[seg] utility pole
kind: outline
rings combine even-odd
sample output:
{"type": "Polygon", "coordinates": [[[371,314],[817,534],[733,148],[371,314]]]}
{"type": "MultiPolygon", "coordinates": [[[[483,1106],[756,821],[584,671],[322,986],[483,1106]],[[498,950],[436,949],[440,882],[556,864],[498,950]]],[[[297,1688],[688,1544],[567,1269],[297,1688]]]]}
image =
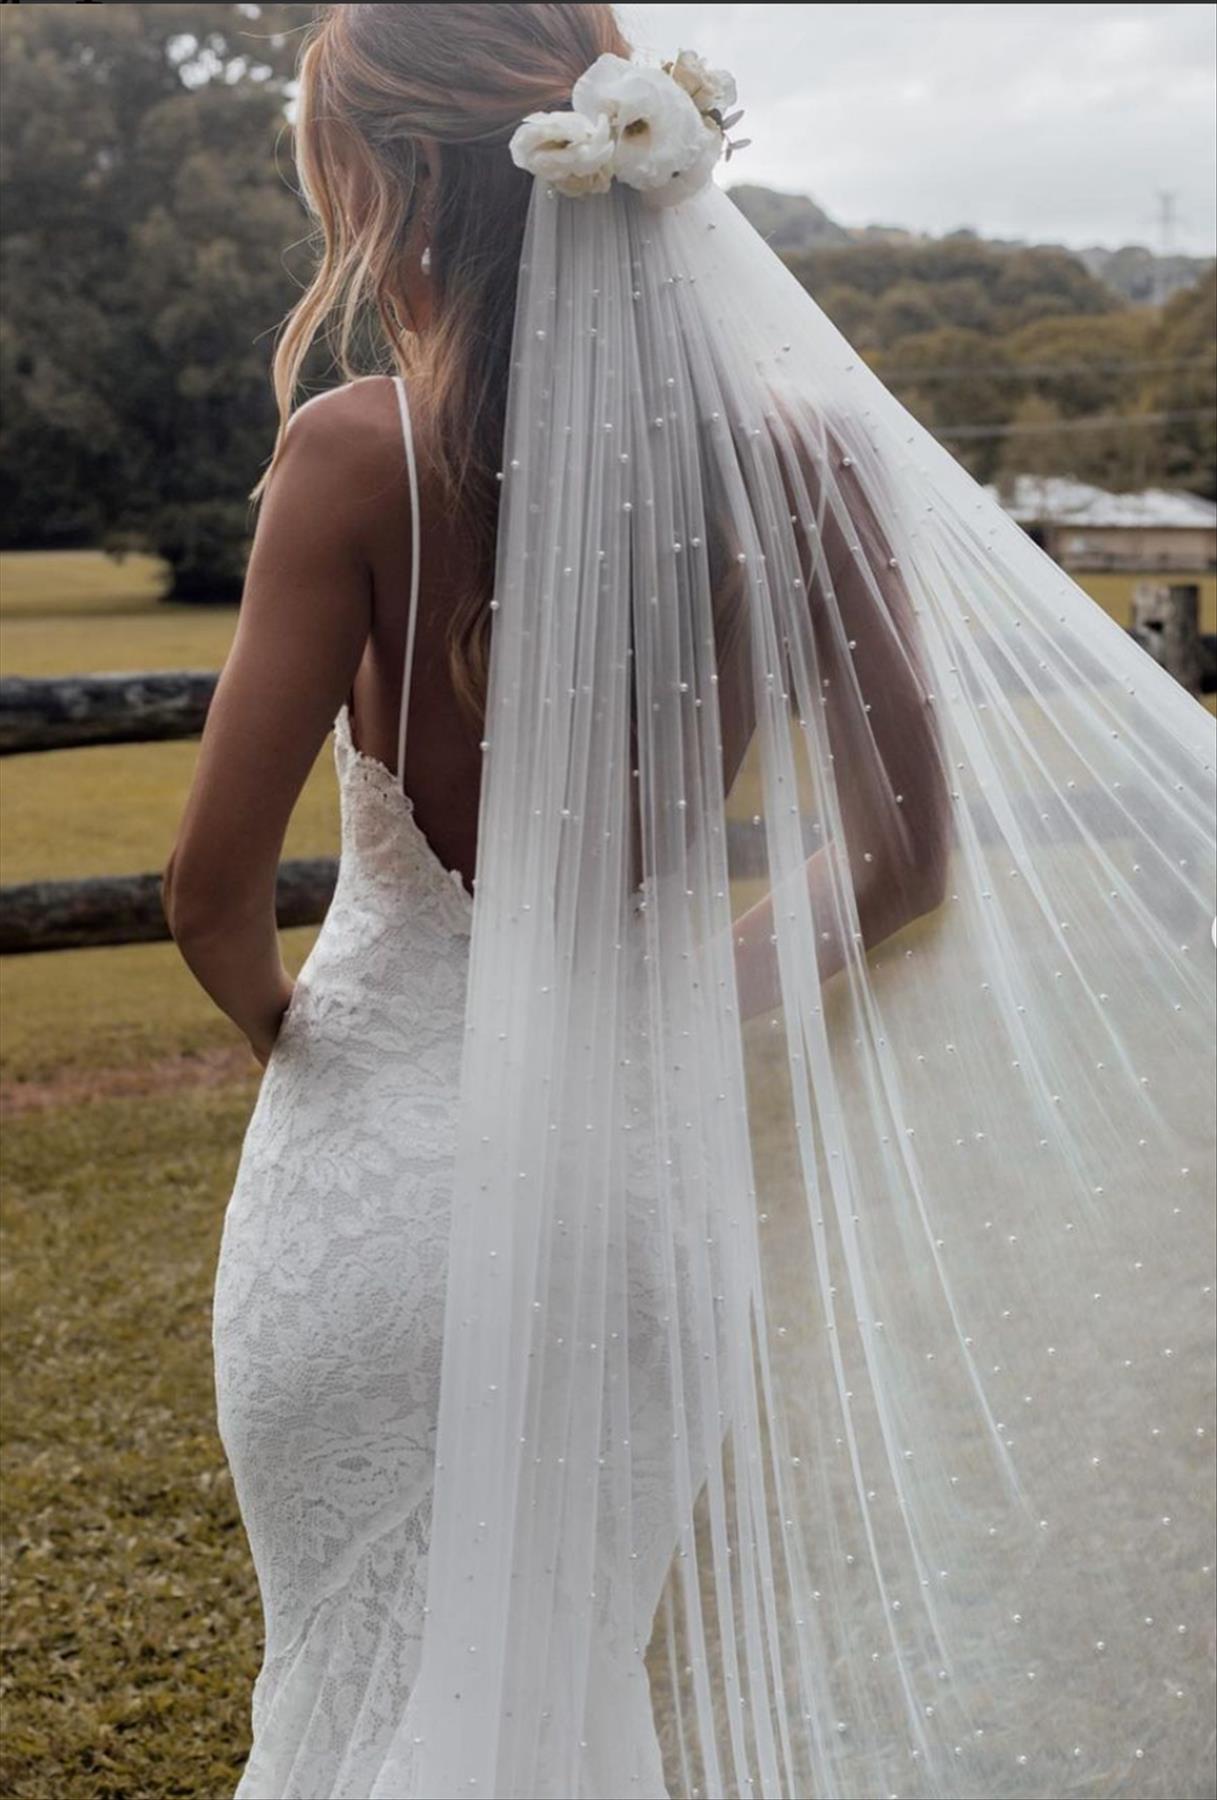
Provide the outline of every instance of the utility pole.
{"type": "Polygon", "coordinates": [[[1154,288],[1154,304],[1161,305],[1169,296],[1170,282],[1165,260],[1173,255],[1175,247],[1175,228],[1177,221],[1176,194],[1172,191],[1161,190],[1158,194],[1157,222],[1158,228],[1158,261],[1155,267],[1154,288]]]}

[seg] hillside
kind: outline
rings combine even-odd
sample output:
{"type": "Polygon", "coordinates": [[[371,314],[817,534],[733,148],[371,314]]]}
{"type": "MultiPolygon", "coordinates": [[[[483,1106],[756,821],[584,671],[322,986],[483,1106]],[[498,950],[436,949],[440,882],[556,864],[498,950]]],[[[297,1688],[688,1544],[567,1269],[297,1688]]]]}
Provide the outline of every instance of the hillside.
{"type": "Polygon", "coordinates": [[[851,232],[837,223],[808,196],[786,194],[754,184],[737,184],[726,191],[757,230],[775,250],[784,255],[794,254],[828,244],[847,244],[853,240],[851,232]]]}
{"type": "Polygon", "coordinates": [[[810,201],[779,207],[749,188],[745,204],[792,239],[802,222],[808,229],[808,247],[780,249],[788,266],[836,326],[906,406],[983,482],[1018,473],[1065,475],[1120,492],[1162,485],[1217,499],[1217,264],[1162,304],[1136,303],[1088,268],[1083,258],[1062,247],[991,243],[968,231],[932,239],[885,228],[847,233],[810,201]]]}
{"type": "Polygon", "coordinates": [[[778,253],[791,256],[837,244],[885,244],[911,246],[969,242],[1004,251],[1055,250],[1073,258],[1120,299],[1139,305],[1160,305],[1177,293],[1196,286],[1213,260],[1180,254],[1160,255],[1144,245],[1130,244],[1113,249],[1098,245],[1075,249],[1057,244],[1030,244],[1023,240],[989,238],[967,227],[936,237],[892,225],[874,224],[856,227],[841,226],[809,196],[782,193],[757,184],[744,184],[729,187],[728,194],[778,253]]]}

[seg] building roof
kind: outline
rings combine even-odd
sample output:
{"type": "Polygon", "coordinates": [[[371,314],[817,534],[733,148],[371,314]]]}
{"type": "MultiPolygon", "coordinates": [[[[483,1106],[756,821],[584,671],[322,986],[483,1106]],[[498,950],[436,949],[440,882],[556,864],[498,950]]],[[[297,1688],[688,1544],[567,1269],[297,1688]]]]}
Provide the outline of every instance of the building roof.
{"type": "Polygon", "coordinates": [[[987,489],[1020,524],[1049,524],[1088,528],[1217,529],[1217,504],[1182,490],[1148,489],[1138,493],[1116,494],[1067,477],[1019,475],[1001,489],[994,485],[987,489]]]}

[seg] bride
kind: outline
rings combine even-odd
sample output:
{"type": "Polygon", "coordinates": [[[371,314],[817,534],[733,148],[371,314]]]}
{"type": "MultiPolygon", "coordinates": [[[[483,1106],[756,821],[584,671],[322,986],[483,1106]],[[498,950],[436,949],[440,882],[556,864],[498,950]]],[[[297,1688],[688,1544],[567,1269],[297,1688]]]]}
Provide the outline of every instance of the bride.
{"type": "Polygon", "coordinates": [[[244,600],[164,886],[169,922],[189,966],[266,1065],[224,1225],[213,1312],[218,1419],[260,1585],[265,1628],[245,1800],[434,1800],[440,1796],[1200,1796],[1213,1793],[1211,1714],[1214,727],[1210,716],[1028,540],[890,396],[712,180],[740,118],[732,78],[686,50],[660,67],[636,62],[608,5],[338,5],[319,19],[301,62],[297,162],[323,248],[275,357],[283,425],[265,485],[244,600]],[[276,946],[275,871],[292,806],[331,727],[343,811],[340,879],[322,931],[294,984],[276,946]],[[321,333],[335,341],[348,384],[295,408],[305,358],[321,333]]]}

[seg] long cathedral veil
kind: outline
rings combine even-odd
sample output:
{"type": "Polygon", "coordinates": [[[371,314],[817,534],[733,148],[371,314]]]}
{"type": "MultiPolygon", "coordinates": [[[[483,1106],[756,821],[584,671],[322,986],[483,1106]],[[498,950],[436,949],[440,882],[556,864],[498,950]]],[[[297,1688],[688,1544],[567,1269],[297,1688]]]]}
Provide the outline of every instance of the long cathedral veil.
{"type": "Polygon", "coordinates": [[[1214,720],[1035,545],[897,403],[718,187],[659,210],[623,184],[572,199],[538,177],[527,224],[513,349],[422,1674],[376,1796],[1139,1796],[1211,1794],[1212,1274],[1214,1007],[1214,720]],[[661,1776],[635,1727],[640,1703],[659,1726],[661,1776]]]}

